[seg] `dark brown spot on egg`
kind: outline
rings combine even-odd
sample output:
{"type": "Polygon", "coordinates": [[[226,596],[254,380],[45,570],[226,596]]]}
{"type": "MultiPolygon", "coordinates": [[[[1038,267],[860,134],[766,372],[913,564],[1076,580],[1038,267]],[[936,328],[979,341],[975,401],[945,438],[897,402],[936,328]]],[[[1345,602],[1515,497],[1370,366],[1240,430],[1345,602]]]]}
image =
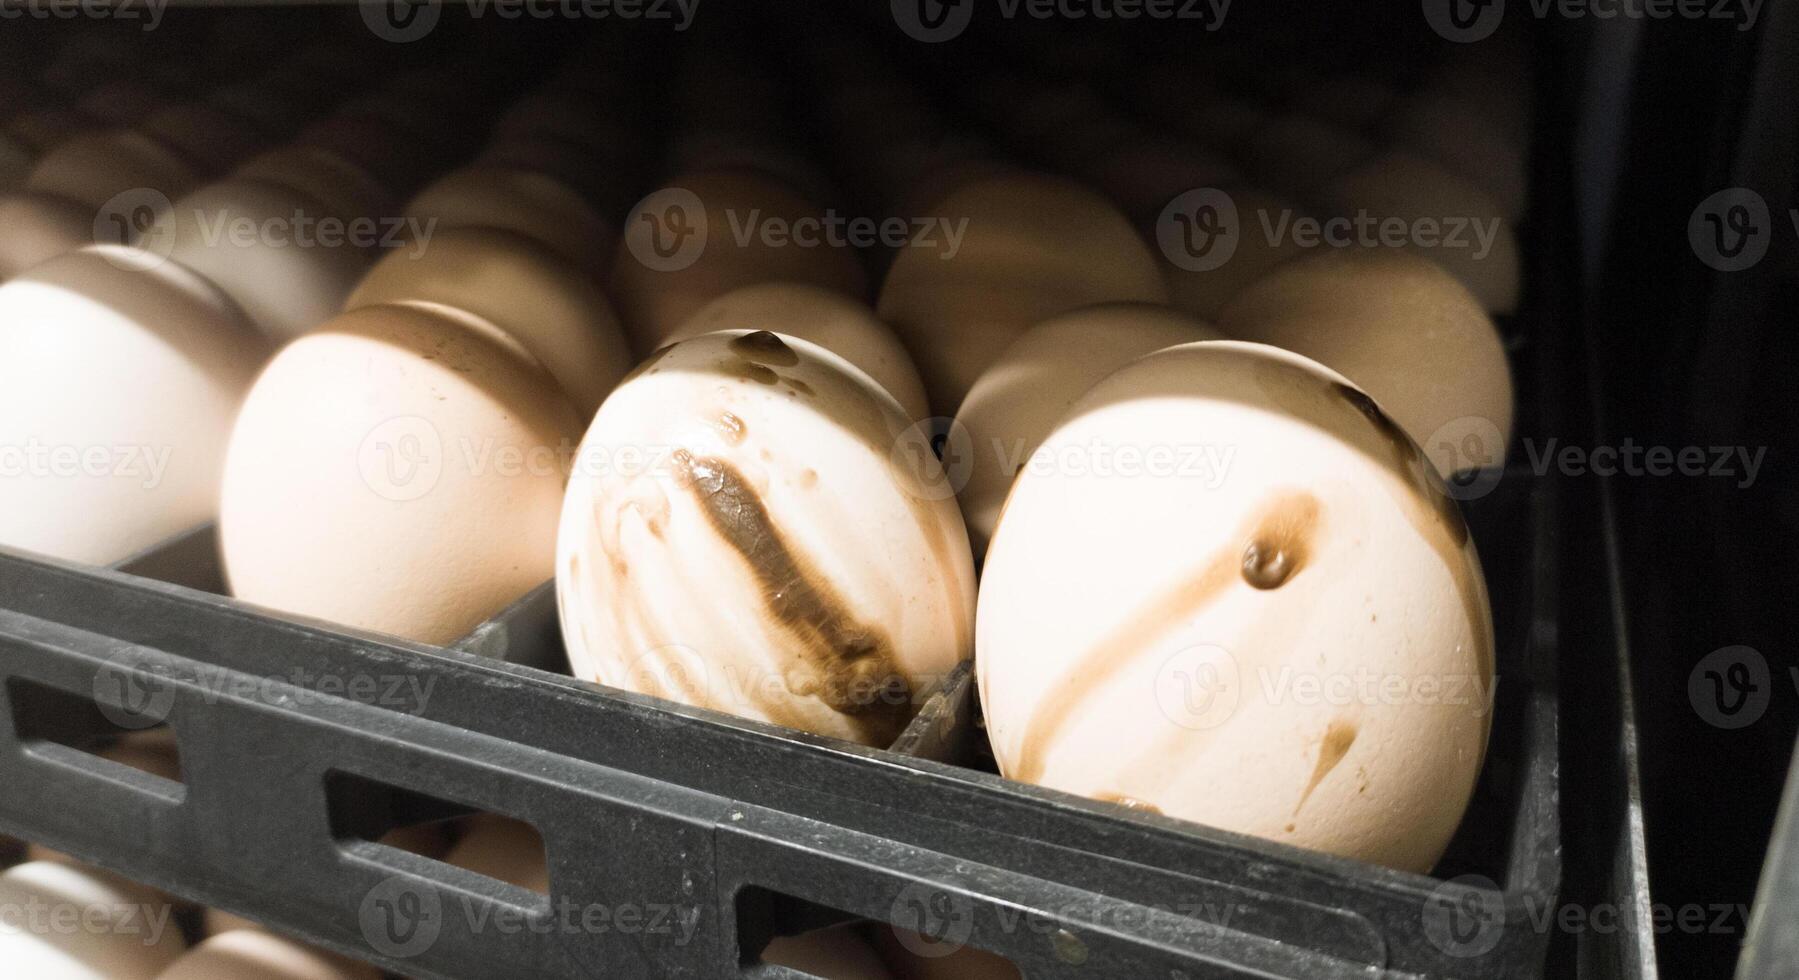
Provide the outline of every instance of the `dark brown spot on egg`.
{"type": "Polygon", "coordinates": [[[731,464],[722,459],[696,456],[683,448],[672,455],[681,482],[694,497],[712,528],[742,558],[761,586],[764,609],[771,622],[795,640],[803,664],[787,685],[797,694],[816,697],[847,718],[867,742],[879,745],[893,741],[911,716],[910,686],[894,662],[891,643],[883,630],[860,620],[827,580],[788,543],[753,487],[731,464]]]}
{"type": "Polygon", "coordinates": [[[1302,569],[1307,561],[1318,518],[1319,504],[1310,494],[1298,493],[1280,498],[1269,508],[1243,553],[1241,565],[1242,577],[1251,586],[1260,590],[1272,590],[1281,587],[1302,569]]]}
{"type": "Polygon", "coordinates": [[[789,386],[791,391],[796,394],[808,396],[816,395],[814,389],[804,381],[797,378],[786,378],[785,381],[789,386]]]}
{"type": "Polygon", "coordinates": [[[727,375],[759,384],[773,386],[780,382],[780,378],[774,370],[766,366],[743,360],[732,359],[721,365],[721,370],[727,375]]]}
{"type": "Polygon", "coordinates": [[[755,363],[779,366],[793,366],[799,363],[799,355],[777,335],[768,331],[755,331],[734,338],[728,342],[729,348],[741,357],[755,363]]]}

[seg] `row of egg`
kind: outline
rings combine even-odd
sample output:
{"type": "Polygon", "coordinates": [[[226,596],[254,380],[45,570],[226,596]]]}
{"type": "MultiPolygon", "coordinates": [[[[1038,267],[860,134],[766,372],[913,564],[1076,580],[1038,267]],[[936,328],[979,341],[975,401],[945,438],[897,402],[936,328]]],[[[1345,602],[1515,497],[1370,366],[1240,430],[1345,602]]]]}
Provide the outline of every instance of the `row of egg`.
{"type": "MultiPolygon", "coordinates": [[[[18,976],[41,980],[375,980],[381,974],[373,968],[277,933],[250,920],[216,908],[205,908],[199,918],[199,941],[190,945],[176,914],[187,907],[180,899],[33,844],[17,864],[0,872],[0,904],[27,912],[0,924],[0,959],[18,976]]],[[[974,949],[951,949],[895,927],[850,924],[774,939],[761,954],[762,960],[835,980],[934,980],[939,977],[998,978],[1019,976],[1007,961],[974,949]]],[[[549,894],[550,875],[541,838],[527,824],[491,813],[401,828],[384,835],[379,842],[521,888],[549,894]]],[[[174,781],[180,778],[178,755],[168,730],[127,735],[101,753],[104,758],[174,781]]]]}
{"type": "MultiPolygon", "coordinates": [[[[1456,365],[1422,364],[1370,399],[1349,361],[1329,367],[1267,347],[1205,341],[1207,327],[1172,311],[1149,249],[1102,197],[1066,180],[1004,170],[947,181],[936,212],[968,220],[958,257],[896,258],[871,315],[858,264],[846,248],[794,249],[720,233],[680,269],[647,262],[660,213],[632,214],[612,264],[609,287],[640,350],[660,349],[614,390],[628,359],[605,299],[578,270],[592,250],[558,251],[559,210],[517,234],[521,195],[502,181],[493,206],[321,297],[348,310],[289,343],[256,379],[229,435],[219,522],[233,592],[262,605],[439,643],[451,640],[554,571],[571,660],[580,677],[873,743],[892,738],[928,682],[977,649],[982,693],[1002,770],[1019,778],[1403,867],[1428,867],[1455,826],[1484,749],[1485,719],[1445,705],[1347,716],[1264,703],[1239,710],[1224,739],[1141,710],[1161,666],[1196,645],[1234,650],[1238,663],[1491,675],[1490,625],[1473,548],[1408,430],[1376,406],[1417,387],[1459,398],[1458,386],[1418,384],[1456,365]],[[1015,442],[1185,445],[1199,437],[1240,452],[1226,481],[1029,472],[1017,477],[988,554],[977,625],[972,547],[923,427],[920,390],[952,409],[1005,361],[1007,342],[975,366],[937,351],[983,328],[990,313],[1011,341],[1037,324],[1046,337],[1018,355],[1073,365],[1060,384],[1014,383],[1015,442]],[[580,436],[574,459],[507,469],[494,450],[538,450],[580,436]],[[1071,329],[1049,321],[1095,303],[1140,303],[1089,310],[1071,329]],[[1061,328],[1090,349],[1054,340],[1061,328]]],[[[116,270],[103,250],[56,259],[0,289],[0,311],[52,333],[102,310],[98,333],[152,336],[147,388],[95,420],[90,443],[181,444],[195,502],[209,503],[236,388],[223,384],[175,425],[167,404],[191,388],[199,334],[251,335],[218,304],[209,321],[191,302],[208,285],[179,253],[151,275],[116,270]]],[[[1445,305],[1490,334],[1492,326],[1456,281],[1422,259],[1345,253],[1306,261],[1312,289],[1274,288],[1269,301],[1301,324],[1349,305],[1342,329],[1411,336],[1445,305]]],[[[676,177],[721,231],[742,214],[823,216],[804,193],[755,171],[717,169],[676,177]]],[[[24,544],[57,553],[56,534],[92,533],[86,561],[117,557],[122,540],[96,518],[158,510],[144,499],[82,500],[63,489],[17,509],[48,533],[24,544]]],[[[119,385],[105,370],[17,356],[26,433],[67,426],[70,384],[119,385]]],[[[240,275],[233,295],[274,340],[293,311],[291,271],[273,280],[240,275]]],[[[153,515],[165,533],[206,515],[202,507],[153,515]]],[[[229,282],[245,263],[233,257],[212,274],[229,282]]]]}

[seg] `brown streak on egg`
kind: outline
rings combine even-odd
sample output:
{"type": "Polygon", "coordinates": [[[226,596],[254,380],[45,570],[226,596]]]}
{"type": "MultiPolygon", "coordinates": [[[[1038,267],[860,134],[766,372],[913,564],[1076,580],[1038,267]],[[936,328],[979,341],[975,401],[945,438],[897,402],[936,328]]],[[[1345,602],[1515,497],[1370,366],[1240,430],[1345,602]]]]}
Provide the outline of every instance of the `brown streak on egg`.
{"type": "MultiPolygon", "coordinates": [[[[1100,686],[1108,676],[1122,669],[1160,636],[1207,607],[1240,578],[1248,581],[1244,555],[1231,548],[1220,552],[1167,592],[1126,617],[1118,630],[1101,642],[1043,699],[1026,726],[1016,771],[1005,774],[1020,781],[1035,782],[1041,779],[1049,741],[1056,737],[1080,697],[1100,686]]],[[[1282,495],[1253,515],[1238,536],[1254,541],[1267,539],[1285,542],[1288,537],[1311,539],[1320,521],[1320,505],[1314,496],[1301,491],[1282,495]]],[[[1304,559],[1302,555],[1285,574],[1294,575],[1304,559]]]]}
{"type": "Polygon", "coordinates": [[[1295,808],[1296,817],[1317,787],[1343,759],[1354,743],[1358,735],[1358,729],[1355,722],[1339,719],[1330,722],[1320,745],[1319,756],[1309,780],[1295,808]]]}
{"type": "Polygon", "coordinates": [[[777,335],[768,331],[755,331],[734,338],[728,342],[729,349],[746,360],[760,364],[779,366],[793,366],[799,364],[799,356],[777,335]]]}
{"type": "Polygon", "coordinates": [[[846,717],[870,743],[885,744],[896,738],[911,716],[910,687],[894,662],[890,641],[881,630],[858,620],[832,586],[789,546],[751,485],[732,465],[721,459],[695,456],[683,448],[672,457],[684,486],[692,493],[712,528],[741,556],[760,583],[767,613],[790,635],[800,641],[800,651],[815,680],[816,694],[823,702],[846,717]]]}

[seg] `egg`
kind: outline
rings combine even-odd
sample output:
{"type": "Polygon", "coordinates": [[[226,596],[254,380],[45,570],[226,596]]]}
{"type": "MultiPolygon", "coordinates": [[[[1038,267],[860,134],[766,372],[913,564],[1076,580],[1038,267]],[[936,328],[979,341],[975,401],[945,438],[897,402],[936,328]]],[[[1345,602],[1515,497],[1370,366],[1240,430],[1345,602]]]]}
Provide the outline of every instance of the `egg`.
{"type": "Polygon", "coordinates": [[[501,228],[537,241],[561,255],[564,260],[591,278],[605,268],[617,232],[576,191],[547,175],[509,168],[482,165],[453,172],[426,188],[407,206],[407,215],[426,223],[432,233],[471,227],[501,228]]]}
{"type": "Polygon", "coordinates": [[[607,399],[584,438],[565,502],[558,540],[557,593],[571,665],[577,677],[777,724],[875,745],[890,743],[910,718],[916,697],[969,654],[974,578],[965,530],[922,429],[913,425],[895,400],[846,361],[810,342],[766,332],[722,331],[679,342],[646,362],[607,399]]]}
{"type": "Polygon", "coordinates": [[[897,980],[1022,980],[1022,974],[1011,961],[1001,956],[970,946],[954,947],[917,933],[878,923],[872,928],[873,944],[881,958],[897,980]]]}
{"type": "Polygon", "coordinates": [[[284,348],[256,381],[233,429],[223,482],[219,532],[225,568],[234,596],[269,608],[436,644],[452,642],[551,576],[557,516],[570,446],[580,430],[579,416],[553,379],[520,349],[448,317],[406,306],[381,306],[347,312],[284,348]]]}
{"type": "Polygon", "coordinates": [[[10,975],[35,980],[153,980],[185,951],[186,943],[166,904],[149,890],[104,871],[41,860],[18,865],[0,874],[0,906],[11,912],[0,923],[0,958],[10,975]]]}
{"type": "Polygon", "coordinates": [[[141,239],[142,244],[201,274],[237,302],[257,328],[274,341],[284,342],[313,329],[336,313],[369,265],[372,246],[384,235],[380,228],[365,228],[359,233],[320,201],[292,188],[234,177],[213,183],[182,199],[160,217],[141,239]]]}
{"type": "Polygon", "coordinates": [[[277,149],[256,157],[237,169],[234,177],[279,185],[308,196],[322,204],[331,215],[348,222],[361,218],[378,219],[398,213],[392,194],[364,169],[329,150],[296,144],[277,149]]]}
{"type": "Polygon", "coordinates": [[[965,183],[930,209],[937,221],[930,241],[900,249],[882,285],[876,309],[881,319],[892,325],[916,360],[934,411],[952,414],[977,378],[1021,332],[1051,315],[1088,304],[1111,301],[1164,302],[1168,296],[1163,277],[1148,247],[1110,202],[1062,178],[1018,173],[965,183]]]}
{"type": "Polygon", "coordinates": [[[1429,245],[1420,240],[1420,235],[1407,235],[1410,247],[1439,264],[1466,285],[1488,312],[1501,315],[1516,311],[1520,290],[1520,249],[1501,206],[1481,189],[1432,162],[1407,152],[1392,150],[1331,181],[1319,190],[1320,207],[1333,215],[1354,216],[1364,212],[1376,221],[1398,219],[1418,229],[1434,228],[1429,245]]]}
{"type": "Polygon", "coordinates": [[[58,143],[41,157],[25,182],[28,189],[69,199],[96,211],[118,196],[130,191],[151,190],[173,200],[198,184],[199,175],[173,151],[148,136],[128,130],[102,130],[75,136],[58,143]]]}
{"type": "Polygon", "coordinates": [[[1513,421],[1513,389],[1508,359],[1499,335],[1473,295],[1435,263],[1405,252],[1381,249],[1329,249],[1282,267],[1244,292],[1225,311],[1221,324],[1232,337],[1269,344],[1299,353],[1337,370],[1374,398],[1426,453],[1445,478],[1461,468],[1502,465],[1513,421]]]}
{"type": "Polygon", "coordinates": [[[1109,374],[1142,355],[1173,345],[1224,338],[1207,323],[1172,309],[1147,304],[1113,303],[1086,307],[1052,317],[1028,330],[1009,346],[975,384],[955,417],[960,431],[947,441],[945,453],[967,453],[966,461],[947,457],[952,474],[962,462],[967,481],[958,495],[977,559],[984,553],[1015,475],[1036,463],[1031,456],[1080,396],[1109,374]]]}
{"type": "Polygon", "coordinates": [[[233,414],[268,350],[226,297],[181,267],[120,246],[93,247],[54,258],[0,286],[0,446],[9,447],[0,461],[0,543],[79,562],[109,564],[210,519],[216,514],[218,480],[233,414]]]}
{"type": "Polygon", "coordinates": [[[852,923],[813,930],[792,936],[776,936],[764,949],[760,958],[763,963],[779,965],[822,980],[892,980],[893,974],[889,972],[856,925],[852,923]]]}
{"type": "Polygon", "coordinates": [[[0,282],[5,282],[49,259],[95,242],[95,212],[74,202],[51,195],[21,191],[0,196],[0,228],[7,229],[0,237],[0,282]]]}
{"type": "Polygon", "coordinates": [[[638,203],[627,219],[610,278],[612,292],[637,349],[643,353],[661,346],[666,336],[714,298],[740,287],[766,281],[804,282],[857,296],[867,295],[866,277],[854,249],[829,241],[823,227],[824,211],[772,178],[745,171],[713,171],[682,174],[638,203]],[[796,237],[788,233],[803,221],[809,230],[796,237]]]}
{"type": "Polygon", "coordinates": [[[875,317],[865,303],[835,291],[803,283],[769,282],[740,288],[714,299],[668,336],[669,344],[719,330],[732,329],[764,330],[803,339],[829,350],[863,371],[898,401],[909,418],[922,419],[929,415],[924,390],[915,366],[892,330],[875,317]]]}
{"type": "Polygon", "coordinates": [[[1354,132],[1308,116],[1290,113],[1274,117],[1251,133],[1242,151],[1244,166],[1260,183],[1302,196],[1374,156],[1377,148],[1370,140],[1354,132]]]}
{"type": "Polygon", "coordinates": [[[379,980],[381,973],[375,968],[257,929],[240,929],[205,940],[172,964],[156,980],[379,980]]]}
{"type": "Polygon", "coordinates": [[[1168,285],[1171,304],[1196,316],[1209,319],[1217,318],[1231,300],[1253,283],[1308,251],[1292,232],[1297,222],[1315,220],[1309,210],[1290,199],[1250,184],[1227,184],[1212,191],[1171,199],[1152,230],[1158,241],[1158,254],[1168,285]],[[1207,244],[1195,234],[1205,220],[1198,210],[1209,205],[1218,211],[1217,225],[1222,234],[1235,236],[1230,252],[1206,254],[1207,244]]]}
{"type": "Polygon", "coordinates": [[[1211,465],[1177,469],[1173,475],[1119,466],[1104,474],[1065,467],[1023,473],[1014,486],[986,559],[980,591],[976,662],[980,697],[996,759],[1007,777],[1318,851],[1416,872],[1429,870],[1446,847],[1469,801],[1486,747],[1493,676],[1492,623],[1479,561],[1461,516],[1415,443],[1367,395],[1321,364],[1263,345],[1218,340],[1163,349],[1125,366],[1086,392],[1044,444],[1045,452],[1078,455],[1136,447],[1205,454],[1211,465]]]}
{"type": "Polygon", "coordinates": [[[416,245],[417,251],[395,251],[375,266],[347,300],[346,310],[393,303],[412,304],[464,314],[518,342],[555,378],[583,418],[589,417],[632,365],[624,334],[607,299],[583,272],[536,240],[499,229],[470,227],[439,232],[416,245]]]}
{"type": "Polygon", "coordinates": [[[1527,162],[1520,147],[1512,142],[1500,125],[1485,118],[1475,106],[1455,96],[1441,93],[1418,93],[1401,100],[1383,127],[1391,140],[1443,163],[1447,168],[1483,189],[1498,205],[1502,216],[1515,223],[1524,212],[1527,187],[1527,162]]]}
{"type": "Polygon", "coordinates": [[[158,110],[143,121],[138,130],[180,153],[187,160],[207,174],[220,174],[247,158],[263,145],[264,138],[254,126],[220,109],[201,103],[187,103],[158,110]]]}
{"type": "Polygon", "coordinates": [[[480,814],[463,821],[463,835],[444,858],[446,863],[522,888],[548,894],[550,885],[544,843],[536,829],[527,823],[493,814],[480,814]]]}

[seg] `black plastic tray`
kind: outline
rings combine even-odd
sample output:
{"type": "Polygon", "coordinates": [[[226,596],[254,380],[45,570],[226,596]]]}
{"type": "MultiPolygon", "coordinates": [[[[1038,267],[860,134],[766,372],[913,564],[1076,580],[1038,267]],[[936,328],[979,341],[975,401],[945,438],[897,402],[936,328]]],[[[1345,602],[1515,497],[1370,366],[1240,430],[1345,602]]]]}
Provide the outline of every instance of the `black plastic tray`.
{"type": "Polygon", "coordinates": [[[1511,978],[1540,973],[1548,937],[1530,927],[1530,912],[1554,903],[1560,871],[1552,619],[1554,514],[1550,483],[1514,471],[1468,511],[1494,593],[1502,682],[1491,752],[1469,816],[1438,875],[1484,874],[1501,885],[1503,900],[1457,881],[1390,871],[1056,793],[943,761],[969,758],[974,705],[967,671],[951,675],[892,751],[870,749],[598,687],[523,664],[552,664],[561,651],[547,585],[447,650],[276,617],[206,590],[220,586],[210,532],[203,529],[110,571],[0,553],[0,828],[209,905],[235,912],[414,977],[802,975],[755,961],[766,939],[845,915],[889,921],[1005,954],[1031,976],[1306,977],[1408,975],[1511,978]],[[541,896],[367,839],[413,818],[419,797],[529,821],[545,838],[554,895],[541,896]],[[70,747],[96,732],[163,719],[176,731],[184,782],[162,780],[70,747]],[[666,934],[560,927],[559,910],[595,906],[661,918],[666,934]],[[493,914],[539,924],[506,934],[493,914]],[[396,678],[430,695],[394,698],[396,678]]]}

